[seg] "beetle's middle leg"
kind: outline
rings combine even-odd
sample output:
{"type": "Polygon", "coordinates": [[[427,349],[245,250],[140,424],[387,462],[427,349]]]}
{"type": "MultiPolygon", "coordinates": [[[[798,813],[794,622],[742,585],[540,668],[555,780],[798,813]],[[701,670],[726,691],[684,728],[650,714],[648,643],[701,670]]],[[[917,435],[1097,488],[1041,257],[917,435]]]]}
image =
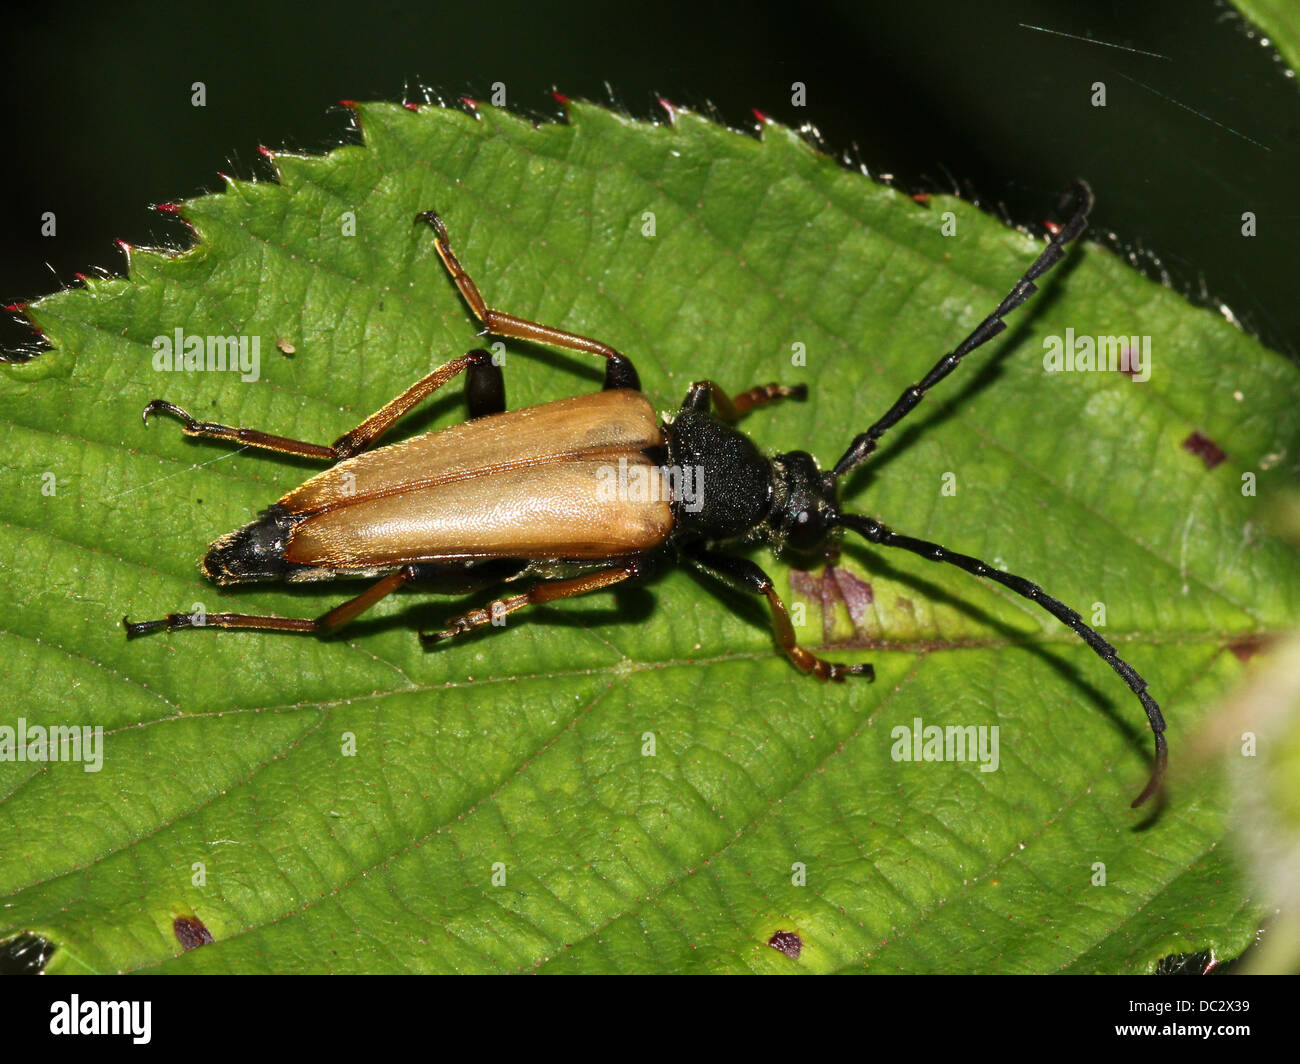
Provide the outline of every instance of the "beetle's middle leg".
{"type": "Polygon", "coordinates": [[[436,249],[444,265],[471,310],[490,334],[527,340],[579,352],[597,355],[606,359],[605,390],[618,389],[641,390],[639,377],[630,359],[603,342],[493,309],[487,305],[476,284],[464,269],[451,247],[446,226],[434,210],[417,213],[416,222],[423,221],[434,230],[436,249]]]}
{"type": "Polygon", "coordinates": [[[727,422],[734,422],[751,410],[778,399],[786,398],[805,399],[807,395],[807,385],[784,386],[774,382],[754,387],[733,397],[729,396],[714,381],[706,379],[692,383],[683,402],[683,407],[708,413],[712,409],[718,419],[727,422]]]}
{"type": "Polygon", "coordinates": [[[488,351],[476,349],[428,374],[330,446],[289,439],[257,430],[199,421],[177,406],[160,399],[151,401],[142,412],[145,423],[155,413],[166,413],[182,421],[184,435],[201,438],[221,439],[244,445],[333,462],[350,457],[365,449],[391,427],[393,423],[460,373],[467,372],[466,394],[471,419],[505,411],[504,375],[488,351]]]}
{"type": "Polygon", "coordinates": [[[503,624],[505,616],[527,606],[541,604],[606,588],[643,575],[646,570],[645,563],[634,561],[623,565],[586,574],[575,578],[541,582],[526,592],[493,601],[487,607],[474,609],[451,619],[445,629],[431,633],[420,632],[421,643],[427,647],[478,627],[503,624]]]}
{"type": "Polygon", "coordinates": [[[825,660],[799,645],[788,612],[771,579],[758,565],[745,558],[701,548],[688,552],[688,558],[699,568],[730,586],[766,597],[771,613],[774,633],[777,643],[796,667],[823,680],[842,680],[849,675],[861,675],[874,680],[874,668],[869,664],[844,665],[825,660]]]}
{"type": "Polygon", "coordinates": [[[418,577],[418,570],[413,566],[407,566],[384,577],[358,595],[316,618],[292,618],[224,613],[185,613],[171,614],[157,620],[132,623],[124,616],[123,623],[128,639],[163,630],[170,631],[204,627],[234,629],[282,631],[325,636],[344,626],[388,595],[418,577]]]}

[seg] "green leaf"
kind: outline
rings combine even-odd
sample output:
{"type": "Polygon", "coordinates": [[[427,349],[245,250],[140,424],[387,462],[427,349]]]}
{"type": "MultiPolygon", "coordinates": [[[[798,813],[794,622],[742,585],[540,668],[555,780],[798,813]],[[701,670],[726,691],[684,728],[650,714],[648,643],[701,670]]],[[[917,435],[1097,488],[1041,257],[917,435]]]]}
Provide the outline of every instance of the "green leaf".
{"type": "MultiPolygon", "coordinates": [[[[141,407],[160,395],[207,418],[328,443],[426,372],[482,342],[415,212],[439,209],[459,254],[493,306],[604,339],[632,357],[657,408],[672,412],[690,381],[708,376],[734,392],[771,380],[809,384],[810,398],[753,412],[744,425],[765,448],[811,450],[826,464],[990,310],[1043,246],[954,198],[921,204],[845,170],[775,124],[757,141],[680,112],[674,126],[651,126],[575,103],[569,124],[534,126],[506,113],[360,106],[365,142],[316,158],[276,155],[280,182],[240,183],[182,206],[199,239],[189,251],[131,251],[129,279],[95,279],[28,308],[54,349],[0,376],[5,482],[0,537],[8,723],[103,726],[103,766],[0,762],[0,936],[33,931],[57,944],[51,971],[1149,971],[1163,955],[1207,949],[1232,957],[1251,940],[1258,916],[1227,847],[1223,781],[1179,772],[1180,742],[1245,667],[1230,650],[1286,627],[1297,615],[1300,565],[1261,517],[1297,454],[1296,369],[1217,317],[1190,307],[1095,245],[1077,246],[1001,337],[943,383],[846,488],[848,506],[1031,578],[1093,619],[1149,682],[1169,714],[1173,772],[1166,808],[1129,809],[1148,772],[1151,738],[1132,694],[1076,637],[1031,603],[952,568],[846,540],[835,579],[869,583],[873,601],[852,616],[834,596],[821,614],[821,574],[800,575],[756,549],[785,597],[806,607],[800,636],[837,660],[874,662],[876,683],[821,684],[796,672],[777,652],[762,608],[671,567],[648,586],[534,609],[505,628],[425,653],[414,636],[471,601],[395,594],[335,640],[196,630],[126,642],[119,622],[192,607],[313,617],[358,590],[353,585],[215,591],[195,569],[206,544],[307,478],[313,463],[184,439],[172,420],[140,424],[141,407]],[[1145,384],[1116,372],[1044,373],[1044,338],[1076,333],[1151,337],[1152,374],[1145,384]],[[260,338],[260,376],[155,371],[153,340],[183,332],[260,338]],[[893,761],[893,730],[923,724],[999,727],[1000,764],[893,761]],[[216,941],[183,953],[176,919],[198,918],[216,941]],[[1215,466],[1183,446],[1198,431],[1228,456],[1215,466]],[[797,960],[767,945],[778,929],[800,935],[797,960]]],[[[506,345],[512,407],[599,388],[597,360],[506,345]]],[[[449,425],[464,417],[459,383],[402,423],[406,434],[449,425]]]]}
{"type": "Polygon", "coordinates": [[[1300,11],[1288,0],[1234,0],[1234,6],[1252,22],[1267,34],[1267,39],[1288,64],[1289,71],[1294,72],[1300,65],[1300,11]]]}

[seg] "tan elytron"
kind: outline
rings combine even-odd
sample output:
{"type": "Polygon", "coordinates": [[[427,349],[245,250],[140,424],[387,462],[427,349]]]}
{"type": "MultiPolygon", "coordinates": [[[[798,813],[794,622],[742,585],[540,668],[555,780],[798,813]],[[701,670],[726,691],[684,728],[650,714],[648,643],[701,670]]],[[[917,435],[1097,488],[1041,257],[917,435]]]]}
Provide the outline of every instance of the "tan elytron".
{"type": "Polygon", "coordinates": [[[642,452],[664,444],[655,410],[640,393],[613,389],[474,420],[355,456],[315,476],[279,501],[290,512],[309,515],[293,529],[285,554],[286,561],[340,570],[459,558],[598,559],[642,552],[662,544],[672,530],[671,508],[666,496],[642,500],[611,490],[611,470],[642,468],[646,476],[654,475],[654,463],[642,452]]]}

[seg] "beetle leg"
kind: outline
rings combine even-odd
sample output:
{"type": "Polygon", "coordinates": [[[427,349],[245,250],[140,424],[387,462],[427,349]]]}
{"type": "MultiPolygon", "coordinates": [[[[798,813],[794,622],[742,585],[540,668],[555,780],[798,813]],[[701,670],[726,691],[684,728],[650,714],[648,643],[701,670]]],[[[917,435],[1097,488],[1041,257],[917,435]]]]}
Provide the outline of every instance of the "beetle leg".
{"type": "Polygon", "coordinates": [[[698,568],[733,587],[764,596],[771,611],[774,635],[778,644],[796,667],[823,680],[841,680],[851,675],[862,675],[873,681],[875,669],[869,664],[846,665],[827,661],[798,645],[797,637],[785,606],[768,575],[757,565],[748,559],[702,548],[688,551],[687,556],[698,568]]]}
{"type": "Polygon", "coordinates": [[[184,435],[201,438],[221,439],[244,445],[333,462],[347,458],[365,449],[387,430],[398,419],[461,372],[468,371],[467,394],[471,419],[505,410],[504,384],[500,367],[494,364],[490,352],[476,349],[428,374],[330,446],[295,440],[251,429],[199,421],[182,409],[161,399],[152,400],[143,410],[145,424],[153,413],[166,413],[182,421],[184,435]]]}
{"type": "Polygon", "coordinates": [[[480,350],[476,352],[487,357],[475,362],[469,366],[466,379],[466,396],[469,420],[504,413],[506,409],[505,383],[502,369],[488,352],[480,350]]]}
{"type": "Polygon", "coordinates": [[[227,613],[177,613],[157,620],[132,623],[124,616],[123,623],[128,639],[162,630],[173,631],[195,627],[283,631],[324,636],[330,634],[353,620],[383,598],[417,577],[418,572],[415,566],[407,566],[384,577],[357,596],[335,607],[317,618],[288,618],[227,613]]]}
{"type": "Polygon", "coordinates": [[[683,407],[708,413],[712,407],[719,420],[732,423],[753,409],[780,398],[804,399],[807,395],[807,385],[785,386],[773,382],[766,385],[759,385],[731,398],[714,382],[708,379],[692,383],[683,403],[683,407]]]}
{"type": "Polygon", "coordinates": [[[530,605],[537,605],[606,588],[639,576],[645,572],[645,564],[635,561],[625,565],[589,573],[575,578],[542,582],[526,592],[493,601],[487,607],[474,609],[451,619],[444,630],[431,633],[419,632],[421,644],[427,647],[475,628],[489,625],[502,626],[507,615],[530,605]]]}
{"type": "Polygon", "coordinates": [[[612,347],[599,341],[513,315],[488,307],[476,284],[464,269],[451,247],[446,226],[435,211],[429,210],[416,214],[416,221],[424,221],[434,230],[436,249],[445,267],[471,310],[482,323],[489,334],[522,339],[574,351],[597,355],[606,359],[605,390],[622,388],[640,391],[639,377],[631,361],[612,347]]]}

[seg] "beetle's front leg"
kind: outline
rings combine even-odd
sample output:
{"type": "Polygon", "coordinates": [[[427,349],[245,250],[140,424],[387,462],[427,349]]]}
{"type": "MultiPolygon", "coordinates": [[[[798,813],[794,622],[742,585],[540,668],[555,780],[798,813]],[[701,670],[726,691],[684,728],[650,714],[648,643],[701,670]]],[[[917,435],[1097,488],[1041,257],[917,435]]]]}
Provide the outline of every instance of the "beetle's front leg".
{"type": "Polygon", "coordinates": [[[849,676],[864,676],[874,681],[874,669],[869,663],[846,665],[827,661],[798,645],[797,637],[785,606],[768,575],[751,560],[701,548],[687,552],[687,557],[702,570],[732,586],[765,597],[770,608],[776,641],[796,667],[823,680],[842,680],[849,676]]]}
{"type": "Polygon", "coordinates": [[[145,424],[152,414],[165,413],[180,420],[187,436],[224,440],[243,445],[332,462],[350,457],[365,449],[392,426],[394,422],[461,372],[467,372],[466,394],[471,419],[505,411],[504,375],[488,351],[476,349],[428,374],[349,432],[340,437],[331,445],[316,444],[283,437],[256,430],[197,420],[180,407],[160,399],[153,400],[143,410],[145,424]]]}
{"type": "Polygon", "coordinates": [[[733,397],[728,396],[715,382],[706,379],[692,383],[683,402],[683,407],[708,413],[712,410],[718,419],[725,422],[734,422],[753,409],[778,399],[785,398],[805,399],[807,395],[807,385],[784,386],[774,382],[754,387],[733,397]]]}
{"type": "Polygon", "coordinates": [[[634,561],[625,565],[602,570],[571,579],[549,581],[540,583],[526,592],[495,600],[485,607],[474,609],[451,619],[444,630],[431,633],[419,632],[420,641],[426,648],[478,627],[503,624],[506,616],[527,606],[541,604],[606,588],[643,575],[646,571],[646,563],[634,561]]]}

